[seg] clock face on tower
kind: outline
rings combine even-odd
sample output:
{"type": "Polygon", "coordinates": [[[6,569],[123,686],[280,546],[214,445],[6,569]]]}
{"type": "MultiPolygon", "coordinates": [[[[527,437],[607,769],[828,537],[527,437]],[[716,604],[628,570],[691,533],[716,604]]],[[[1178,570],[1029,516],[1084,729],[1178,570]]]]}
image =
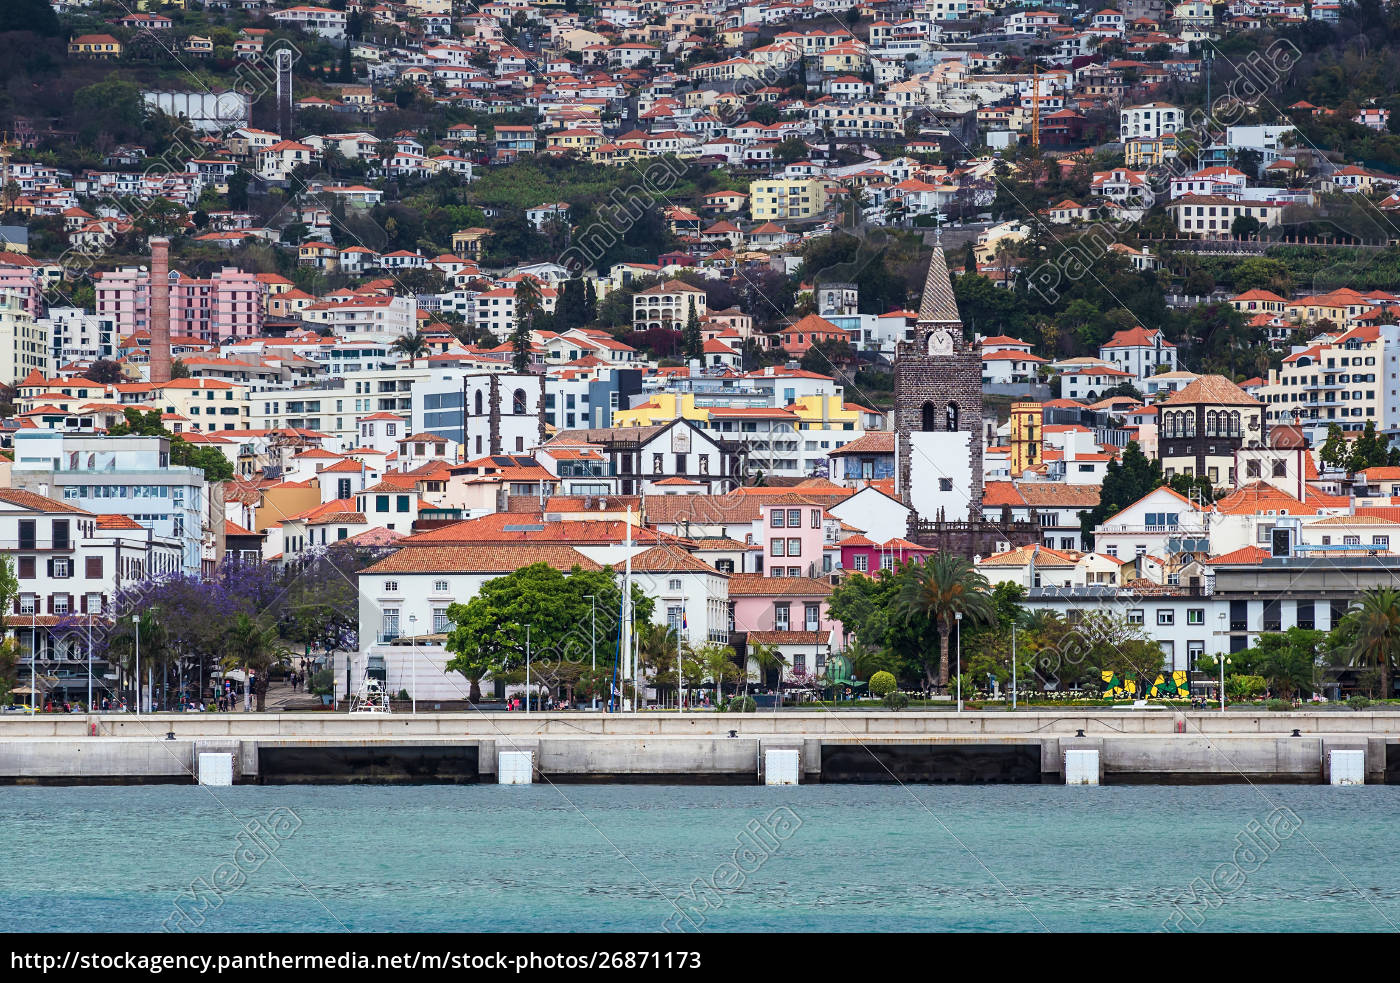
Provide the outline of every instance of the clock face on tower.
{"type": "Polygon", "coordinates": [[[953,351],[953,342],[950,333],[942,326],[930,333],[928,341],[928,355],[951,355],[953,351]]]}

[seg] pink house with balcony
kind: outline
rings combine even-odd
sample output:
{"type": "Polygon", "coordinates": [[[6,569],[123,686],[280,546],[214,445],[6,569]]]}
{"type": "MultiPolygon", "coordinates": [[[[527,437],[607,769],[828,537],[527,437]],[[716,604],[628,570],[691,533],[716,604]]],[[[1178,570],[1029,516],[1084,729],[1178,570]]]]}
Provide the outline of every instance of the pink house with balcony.
{"type": "MultiPolygon", "coordinates": [[[[824,668],[826,657],[840,647],[839,629],[829,616],[828,601],[833,587],[829,578],[770,576],[749,573],[730,575],[731,639],[743,632],[745,652],[750,644],[772,644],[785,656],[788,662],[787,679],[800,671],[814,677],[824,668]]],[[[749,666],[751,677],[757,678],[755,667],[749,666]]]]}

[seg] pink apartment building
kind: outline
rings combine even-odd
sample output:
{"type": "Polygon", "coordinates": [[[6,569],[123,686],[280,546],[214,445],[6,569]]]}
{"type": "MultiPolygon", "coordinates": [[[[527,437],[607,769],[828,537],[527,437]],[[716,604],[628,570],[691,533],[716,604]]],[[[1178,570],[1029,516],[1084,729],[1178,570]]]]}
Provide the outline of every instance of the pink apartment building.
{"type": "MultiPolygon", "coordinates": [[[[261,334],[265,300],[265,288],[255,274],[226,266],[207,279],[198,279],[172,273],[170,295],[171,335],[209,340],[254,337],[261,334]]],[[[120,337],[149,328],[149,272],[135,267],[95,274],[98,315],[113,320],[120,337]]]]}

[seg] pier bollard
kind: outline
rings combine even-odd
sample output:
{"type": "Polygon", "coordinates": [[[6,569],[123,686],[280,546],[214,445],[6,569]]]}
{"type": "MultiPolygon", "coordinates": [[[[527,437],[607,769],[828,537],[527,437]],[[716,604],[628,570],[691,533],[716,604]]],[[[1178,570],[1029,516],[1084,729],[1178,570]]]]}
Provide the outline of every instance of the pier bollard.
{"type": "Polygon", "coordinates": [[[534,756],[532,751],[502,751],[497,754],[498,785],[510,785],[533,784],[533,760],[534,756]]]}
{"type": "Polygon", "coordinates": [[[198,754],[198,784],[206,786],[233,786],[233,755],[229,753],[203,752],[198,754]]]}
{"type": "Polygon", "coordinates": [[[800,783],[799,774],[799,766],[800,752],[795,749],[774,749],[764,751],[764,784],[769,786],[780,785],[796,785],[800,783]]]}
{"type": "Polygon", "coordinates": [[[1334,786],[1353,785],[1365,785],[1365,752],[1361,750],[1330,750],[1329,755],[1330,784],[1334,786]]]}
{"type": "Polygon", "coordinates": [[[1064,781],[1066,785],[1099,785],[1099,751],[1085,749],[1065,750],[1063,767],[1064,781]]]}

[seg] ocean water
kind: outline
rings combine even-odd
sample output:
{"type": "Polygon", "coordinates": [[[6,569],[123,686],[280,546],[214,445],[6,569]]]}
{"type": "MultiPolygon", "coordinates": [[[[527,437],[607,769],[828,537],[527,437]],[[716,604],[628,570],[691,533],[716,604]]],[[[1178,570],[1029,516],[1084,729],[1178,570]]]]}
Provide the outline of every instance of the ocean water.
{"type": "Polygon", "coordinates": [[[0,788],[0,923],[10,932],[150,932],[167,925],[208,931],[661,931],[679,925],[698,931],[794,931],[1091,930],[1150,931],[1169,925],[1199,931],[1390,931],[1400,924],[1400,787],[1249,786],[1177,787],[947,786],[841,786],[765,787],[481,785],[477,786],[0,788]]]}

